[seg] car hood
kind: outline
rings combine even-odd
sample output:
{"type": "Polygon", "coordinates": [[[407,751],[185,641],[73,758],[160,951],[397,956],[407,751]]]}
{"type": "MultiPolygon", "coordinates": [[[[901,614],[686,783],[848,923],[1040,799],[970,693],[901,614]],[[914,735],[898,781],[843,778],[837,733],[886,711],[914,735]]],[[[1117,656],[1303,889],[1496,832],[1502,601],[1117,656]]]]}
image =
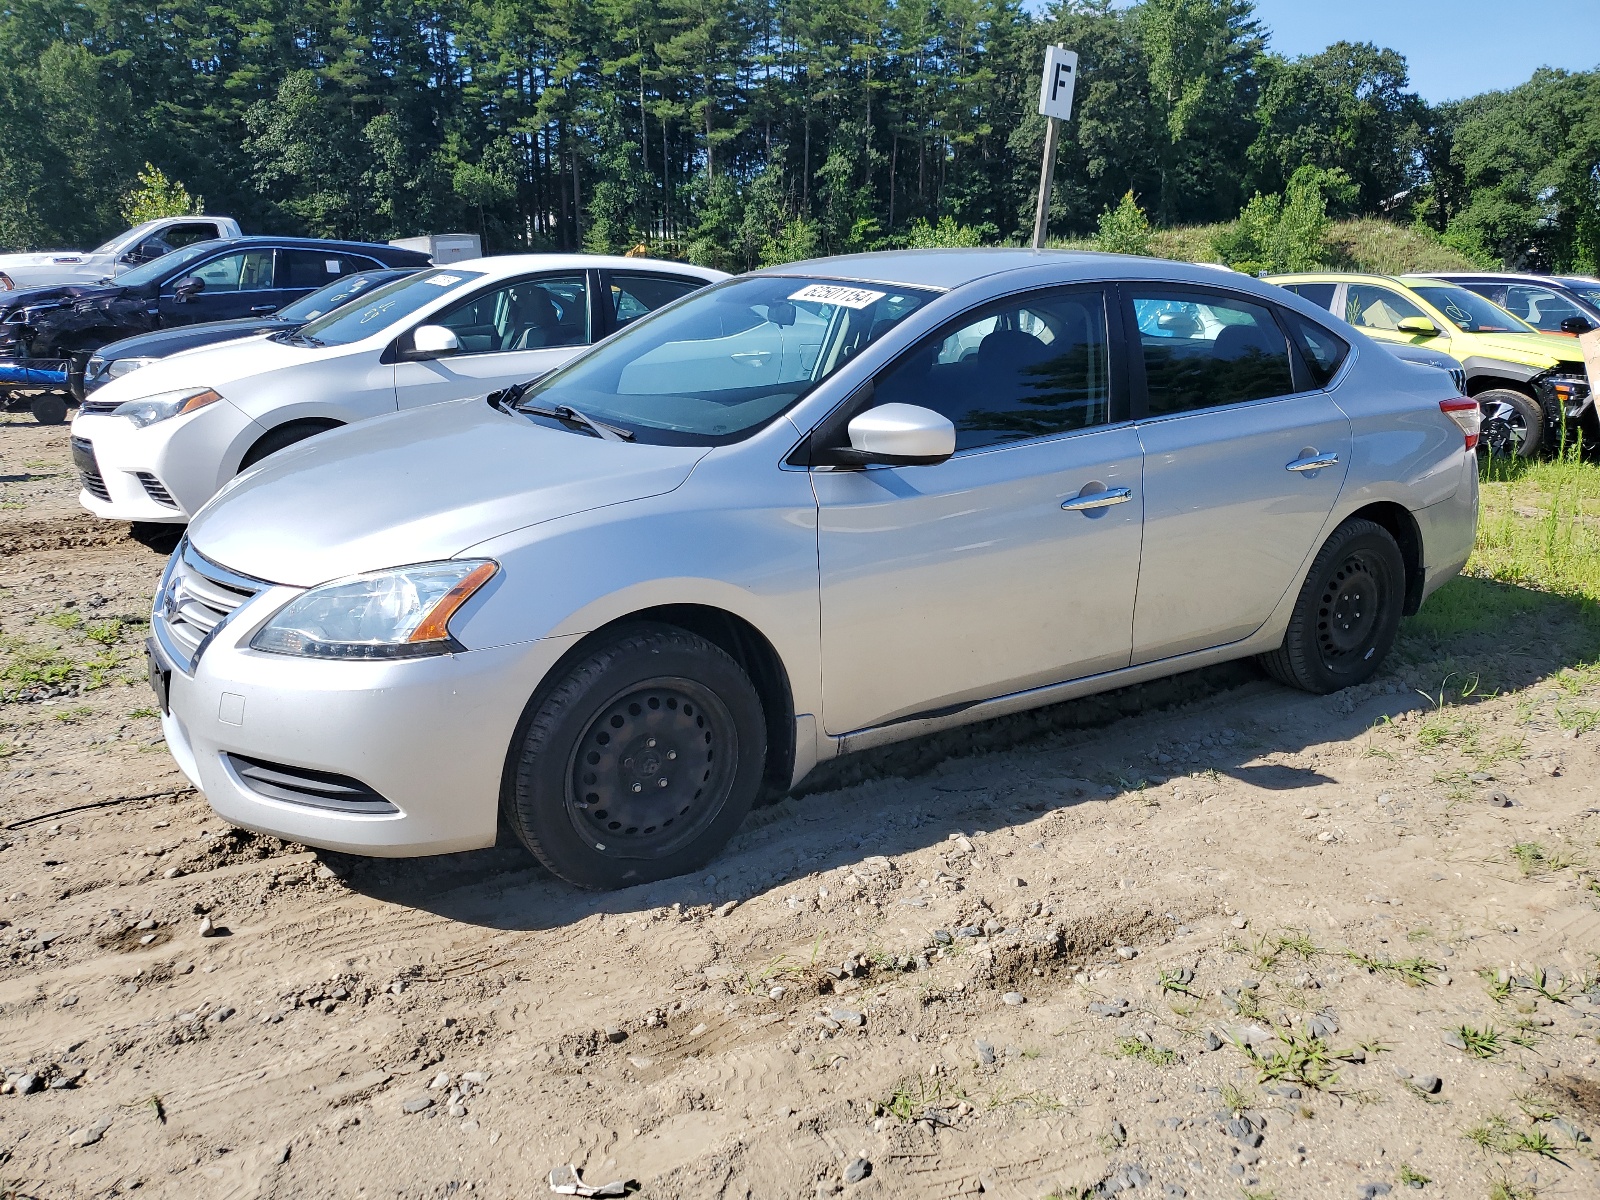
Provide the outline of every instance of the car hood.
{"type": "Polygon", "coordinates": [[[1540,333],[1507,333],[1503,334],[1472,334],[1467,345],[1467,354],[1502,358],[1527,365],[1548,367],[1557,362],[1581,362],[1583,358],[1576,339],[1561,335],[1540,333]]]}
{"type": "Polygon", "coordinates": [[[237,319],[171,327],[113,342],[95,353],[101,358],[162,357],[181,351],[252,336],[257,334],[297,328],[299,324],[271,317],[237,319]]]}
{"type": "MultiPolygon", "coordinates": [[[[286,344],[251,335],[250,329],[242,329],[239,333],[165,357],[136,371],[111,381],[97,392],[97,399],[123,401],[134,400],[185,387],[212,387],[231,400],[236,399],[227,385],[243,380],[250,381],[282,368],[314,365],[348,354],[361,352],[362,343],[321,348],[286,344]]],[[[117,345],[118,356],[125,356],[126,339],[117,345]]],[[[176,327],[181,331],[193,327],[176,327]]]]}
{"type": "Polygon", "coordinates": [[[10,291],[0,292],[0,311],[6,312],[48,304],[59,304],[90,299],[102,299],[121,295],[126,289],[112,285],[88,284],[64,284],[48,286],[25,287],[10,291]]]}
{"type": "Polygon", "coordinates": [[[308,586],[367,571],[452,557],[487,539],[563,516],[669,492],[682,484],[709,448],[613,442],[499,412],[480,398],[441,404],[379,418],[317,436],[271,457],[224,488],[189,524],[188,539],[201,554],[230,570],[275,583],[308,586]]]}

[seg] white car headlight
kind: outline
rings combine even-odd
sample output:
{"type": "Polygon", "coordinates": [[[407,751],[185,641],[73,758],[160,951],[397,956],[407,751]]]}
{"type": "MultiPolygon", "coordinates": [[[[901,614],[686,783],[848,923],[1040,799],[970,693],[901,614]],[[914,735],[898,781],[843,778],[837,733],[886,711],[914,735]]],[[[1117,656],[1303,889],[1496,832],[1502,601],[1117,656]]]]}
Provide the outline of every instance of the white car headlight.
{"type": "MultiPolygon", "coordinates": [[[[153,357],[127,357],[110,360],[109,365],[105,365],[103,360],[99,360],[108,378],[118,378],[159,360],[153,357]]],[[[97,360],[91,359],[89,364],[90,370],[94,371],[97,360]]]]}
{"type": "Polygon", "coordinates": [[[461,648],[448,631],[449,620],[462,605],[498,572],[498,564],[491,560],[452,560],[407,566],[338,580],[310,589],[284,606],[252,639],[251,648],[267,652],[319,658],[362,659],[410,657],[451,652],[461,648]]]}
{"type": "Polygon", "coordinates": [[[114,409],[110,415],[128,417],[138,429],[163,420],[200,409],[222,399],[221,395],[211,388],[189,388],[166,392],[123,403],[114,409]]]}

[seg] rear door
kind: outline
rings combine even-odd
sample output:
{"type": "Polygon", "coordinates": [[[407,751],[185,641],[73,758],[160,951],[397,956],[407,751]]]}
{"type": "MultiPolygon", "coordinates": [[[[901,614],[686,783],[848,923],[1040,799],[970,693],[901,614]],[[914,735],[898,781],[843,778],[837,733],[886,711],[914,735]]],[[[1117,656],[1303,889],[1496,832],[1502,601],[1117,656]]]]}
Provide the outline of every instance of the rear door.
{"type": "Polygon", "coordinates": [[[395,376],[398,405],[403,409],[468,397],[536,378],[565,363],[593,342],[595,325],[590,300],[595,290],[592,271],[545,272],[496,283],[468,296],[422,323],[446,327],[456,334],[462,348],[457,354],[426,361],[409,360],[410,332],[398,338],[395,376]]]}
{"type": "Polygon", "coordinates": [[[1144,535],[1133,627],[1132,663],[1139,664],[1235,642],[1254,632],[1266,621],[1314,549],[1347,473],[1352,445],[1351,424],[1325,391],[1321,391],[1270,306],[1226,291],[1126,283],[1125,322],[1136,331],[1134,401],[1143,456],[1144,535]]]}
{"type": "Polygon", "coordinates": [[[367,260],[357,260],[346,254],[307,248],[283,248],[278,251],[275,282],[274,311],[346,275],[368,268],[370,264],[367,260]]]}

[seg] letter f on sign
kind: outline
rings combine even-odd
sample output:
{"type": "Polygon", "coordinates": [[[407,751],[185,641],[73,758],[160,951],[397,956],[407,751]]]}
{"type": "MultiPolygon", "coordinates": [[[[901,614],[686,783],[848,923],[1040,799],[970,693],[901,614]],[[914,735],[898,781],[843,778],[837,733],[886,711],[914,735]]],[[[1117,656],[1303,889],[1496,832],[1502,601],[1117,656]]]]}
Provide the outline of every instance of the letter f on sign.
{"type": "Polygon", "coordinates": [[[1059,46],[1048,46],[1046,50],[1046,56],[1041,81],[1039,111],[1043,115],[1060,120],[1068,120],[1071,114],[1078,57],[1075,52],[1059,46]]]}

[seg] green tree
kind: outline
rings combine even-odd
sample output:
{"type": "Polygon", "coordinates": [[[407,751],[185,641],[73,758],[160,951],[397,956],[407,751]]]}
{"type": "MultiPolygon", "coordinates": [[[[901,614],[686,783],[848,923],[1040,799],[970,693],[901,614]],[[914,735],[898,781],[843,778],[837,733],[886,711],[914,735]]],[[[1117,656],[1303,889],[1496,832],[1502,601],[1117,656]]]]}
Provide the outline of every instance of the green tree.
{"type": "Polygon", "coordinates": [[[1146,213],[1129,190],[1114,209],[1108,206],[1100,216],[1095,242],[1097,249],[1106,252],[1148,256],[1151,252],[1151,229],[1146,213]]]}
{"type": "Polygon", "coordinates": [[[192,198],[181,181],[169,179],[164,172],[149,162],[137,174],[137,185],[123,195],[120,212],[124,221],[132,226],[155,218],[198,214],[204,211],[204,198],[192,198]]]}

